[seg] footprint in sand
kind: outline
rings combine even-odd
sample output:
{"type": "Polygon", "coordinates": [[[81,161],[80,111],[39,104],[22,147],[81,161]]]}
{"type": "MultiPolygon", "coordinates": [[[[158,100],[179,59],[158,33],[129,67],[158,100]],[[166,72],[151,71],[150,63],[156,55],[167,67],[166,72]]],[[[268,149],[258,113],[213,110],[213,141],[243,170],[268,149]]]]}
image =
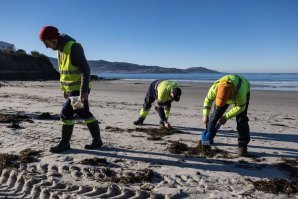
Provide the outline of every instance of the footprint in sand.
{"type": "Polygon", "coordinates": [[[18,170],[3,169],[0,179],[0,197],[19,199],[24,198],[56,199],[63,198],[104,198],[119,199],[156,198],[166,198],[162,195],[153,193],[138,189],[129,188],[122,184],[110,183],[104,183],[100,186],[89,186],[85,185],[84,180],[86,176],[96,179],[95,174],[97,171],[90,169],[93,167],[85,167],[68,165],[56,166],[58,165],[39,164],[37,165],[24,166],[18,170]],[[72,177],[76,178],[76,184],[82,181],[81,185],[72,184],[71,181],[65,182],[61,181],[61,178],[55,178],[55,176],[60,176],[67,175],[68,179],[72,177]]]}
{"type": "Polygon", "coordinates": [[[194,178],[188,175],[165,175],[164,177],[163,175],[163,180],[158,184],[161,185],[167,185],[168,187],[175,188],[181,188],[194,187],[198,186],[200,179],[198,178],[194,178]]]}

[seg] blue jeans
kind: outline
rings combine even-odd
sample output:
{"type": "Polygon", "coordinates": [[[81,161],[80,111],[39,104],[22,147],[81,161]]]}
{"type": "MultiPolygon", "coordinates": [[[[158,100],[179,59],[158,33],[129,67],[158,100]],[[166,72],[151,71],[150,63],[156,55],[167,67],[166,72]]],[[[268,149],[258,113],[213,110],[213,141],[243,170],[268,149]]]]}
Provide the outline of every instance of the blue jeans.
{"type": "MultiPolygon", "coordinates": [[[[238,115],[236,117],[237,126],[238,136],[238,145],[239,147],[243,146],[247,146],[250,140],[250,130],[248,122],[249,120],[247,116],[247,112],[249,103],[250,93],[247,93],[247,102],[245,106],[245,110],[238,115]]],[[[218,108],[215,106],[214,105],[214,109],[210,117],[209,122],[207,127],[208,131],[212,134],[210,136],[212,140],[216,136],[217,130],[215,127],[218,121],[223,115],[229,106],[228,104],[218,108]]]]}

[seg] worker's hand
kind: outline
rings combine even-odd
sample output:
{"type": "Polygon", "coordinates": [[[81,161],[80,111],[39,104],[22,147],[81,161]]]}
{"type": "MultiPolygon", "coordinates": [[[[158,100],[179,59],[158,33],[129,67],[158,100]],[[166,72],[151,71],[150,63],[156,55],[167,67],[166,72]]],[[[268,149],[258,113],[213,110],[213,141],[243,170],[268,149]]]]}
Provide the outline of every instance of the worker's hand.
{"type": "Polygon", "coordinates": [[[221,117],[218,122],[220,125],[224,125],[227,121],[227,119],[223,117],[221,117]]]}
{"type": "Polygon", "coordinates": [[[83,104],[84,104],[85,101],[88,101],[88,92],[81,92],[80,95],[80,99],[83,104]]]}
{"type": "Polygon", "coordinates": [[[65,99],[69,98],[68,97],[67,92],[66,94],[65,90],[63,94],[65,99]]]}
{"type": "Polygon", "coordinates": [[[171,129],[172,128],[169,122],[165,121],[164,122],[164,127],[168,129],[171,129]]]}
{"type": "Polygon", "coordinates": [[[209,117],[208,116],[204,116],[203,119],[203,123],[206,125],[208,125],[209,121],[209,117]]]}

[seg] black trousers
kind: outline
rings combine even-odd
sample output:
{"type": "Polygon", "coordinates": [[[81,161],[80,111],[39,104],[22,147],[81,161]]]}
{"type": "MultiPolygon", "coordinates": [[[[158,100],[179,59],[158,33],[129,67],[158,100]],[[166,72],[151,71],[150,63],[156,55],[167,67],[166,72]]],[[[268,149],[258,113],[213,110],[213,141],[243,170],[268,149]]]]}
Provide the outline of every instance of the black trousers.
{"type": "MultiPolygon", "coordinates": [[[[64,103],[61,111],[60,116],[62,120],[72,120],[74,119],[74,115],[76,114],[78,115],[80,119],[84,120],[88,119],[93,118],[93,114],[91,113],[89,109],[89,104],[87,99],[84,103],[84,108],[82,109],[76,110],[75,111],[71,105],[71,101],[69,97],[74,96],[78,96],[80,95],[80,91],[74,91],[70,93],[67,93],[67,97],[68,96],[64,103]]],[[[90,90],[89,91],[90,93],[90,90]]]]}
{"type": "MultiPolygon", "coordinates": [[[[247,93],[247,102],[245,106],[245,110],[238,115],[236,117],[237,126],[238,136],[238,145],[239,147],[243,146],[247,146],[250,140],[250,130],[248,122],[249,120],[247,116],[247,112],[249,104],[250,94],[251,93],[247,93]]],[[[217,130],[215,127],[218,121],[223,115],[229,106],[229,105],[226,104],[225,106],[217,108],[218,107],[214,106],[214,109],[210,117],[209,122],[207,128],[208,130],[211,134],[211,139],[212,139],[216,136],[217,130]]]]}
{"type": "Polygon", "coordinates": [[[155,88],[157,83],[160,81],[158,80],[156,80],[152,82],[149,87],[144,100],[143,109],[146,110],[150,110],[151,107],[153,102],[157,99],[157,92],[155,88]]]}

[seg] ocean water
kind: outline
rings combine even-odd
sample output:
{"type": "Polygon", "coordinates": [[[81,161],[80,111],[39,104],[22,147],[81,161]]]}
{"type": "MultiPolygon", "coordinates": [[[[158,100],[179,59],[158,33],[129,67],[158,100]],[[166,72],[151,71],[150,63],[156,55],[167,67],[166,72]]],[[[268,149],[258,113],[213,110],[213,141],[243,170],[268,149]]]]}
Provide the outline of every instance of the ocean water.
{"type": "MultiPolygon", "coordinates": [[[[236,74],[243,76],[249,80],[251,84],[251,88],[257,90],[266,90],[289,91],[298,91],[298,73],[243,73],[241,74],[236,74]]],[[[192,73],[182,74],[163,74],[161,73],[157,74],[145,73],[147,74],[113,73],[101,73],[96,75],[100,77],[107,78],[117,78],[127,80],[131,80],[152,81],[158,79],[168,79],[173,80],[179,82],[202,82],[211,83],[218,79],[226,74],[222,73],[210,74],[192,73]]]]}

